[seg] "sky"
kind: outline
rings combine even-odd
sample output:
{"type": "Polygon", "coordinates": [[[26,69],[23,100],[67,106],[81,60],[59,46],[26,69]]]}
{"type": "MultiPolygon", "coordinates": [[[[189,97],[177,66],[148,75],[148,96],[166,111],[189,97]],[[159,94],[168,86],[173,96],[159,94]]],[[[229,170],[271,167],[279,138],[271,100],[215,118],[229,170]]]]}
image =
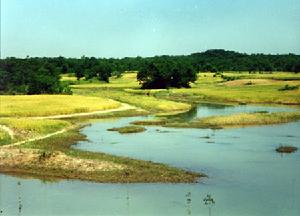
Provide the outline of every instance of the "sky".
{"type": "Polygon", "coordinates": [[[274,54],[293,53],[300,54],[300,0],[1,0],[1,45],[2,57],[15,56],[15,57],[38,56],[52,57],[56,56],[75,57],[87,56],[104,57],[120,57],[166,55],[179,55],[200,52],[210,49],[221,49],[232,50],[244,53],[270,53],[274,54]]]}

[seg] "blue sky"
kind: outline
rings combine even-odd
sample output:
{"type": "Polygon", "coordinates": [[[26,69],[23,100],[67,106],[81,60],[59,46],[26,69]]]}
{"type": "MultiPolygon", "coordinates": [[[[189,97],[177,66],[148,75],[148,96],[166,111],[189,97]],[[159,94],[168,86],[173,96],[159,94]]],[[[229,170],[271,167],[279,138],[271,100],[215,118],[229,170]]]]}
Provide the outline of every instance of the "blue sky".
{"type": "Polygon", "coordinates": [[[10,56],[22,57],[28,56],[56,56],[79,57],[83,55],[101,57],[148,56],[167,54],[187,54],[217,48],[250,53],[295,53],[300,54],[300,0],[2,0],[1,18],[2,24],[1,34],[2,38],[1,48],[3,57],[10,56]]]}

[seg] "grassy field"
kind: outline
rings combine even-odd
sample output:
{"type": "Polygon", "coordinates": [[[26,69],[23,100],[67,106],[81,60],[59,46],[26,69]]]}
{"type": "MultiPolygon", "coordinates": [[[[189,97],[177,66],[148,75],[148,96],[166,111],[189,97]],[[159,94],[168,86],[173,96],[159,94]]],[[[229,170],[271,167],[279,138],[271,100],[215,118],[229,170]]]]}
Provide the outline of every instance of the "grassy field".
{"type": "MultiPolygon", "coordinates": [[[[295,105],[300,105],[300,90],[298,89],[287,91],[279,91],[287,85],[292,86],[300,86],[300,81],[295,79],[300,79],[300,74],[289,73],[259,74],[249,74],[245,73],[237,74],[236,76],[244,77],[243,79],[239,79],[232,81],[226,81],[219,76],[215,77],[212,73],[200,73],[195,84],[192,84],[192,89],[172,89],[167,92],[162,91],[156,94],[157,97],[179,101],[188,101],[194,103],[205,101],[232,103],[280,104],[295,105]],[[288,79],[294,79],[285,81],[283,78],[288,79]]],[[[223,73],[226,75],[230,75],[233,73],[223,73]]]]}
{"type": "Polygon", "coordinates": [[[2,144],[9,144],[9,143],[23,140],[31,138],[48,134],[55,132],[67,127],[71,126],[71,123],[67,121],[59,120],[39,120],[35,119],[17,118],[0,118],[0,125],[4,125],[11,129],[13,131],[14,135],[14,139],[1,139],[2,144]]]}
{"type": "Polygon", "coordinates": [[[128,103],[146,110],[152,113],[169,113],[188,111],[191,107],[189,104],[171,101],[160,98],[154,97],[150,95],[146,91],[140,90],[146,93],[138,96],[135,93],[130,91],[138,90],[139,86],[136,80],[136,73],[126,73],[120,78],[112,78],[109,83],[83,83],[75,85],[72,85],[73,92],[77,95],[92,96],[97,97],[101,96],[102,97],[113,99],[121,102],[128,103]]]}
{"type": "Polygon", "coordinates": [[[16,96],[0,96],[1,106],[0,113],[0,117],[22,117],[43,116],[47,116],[63,114],[67,114],[89,112],[101,110],[111,109],[118,108],[120,104],[111,100],[106,99],[98,97],[93,97],[73,95],[20,95],[16,96]]]}
{"type": "Polygon", "coordinates": [[[121,102],[128,103],[130,104],[146,110],[152,113],[171,113],[188,111],[191,107],[190,105],[185,103],[162,99],[151,96],[144,95],[140,95],[138,96],[134,94],[128,93],[124,91],[119,91],[112,89],[107,89],[95,88],[91,87],[93,88],[76,89],[72,90],[77,94],[84,95],[99,96],[113,99],[121,102]]]}
{"type": "Polygon", "coordinates": [[[115,77],[117,76],[110,77],[109,82],[109,83],[103,82],[105,81],[100,81],[96,78],[88,79],[90,80],[85,80],[85,78],[81,78],[79,81],[74,75],[75,74],[63,74],[61,77],[61,81],[69,84],[77,88],[99,88],[97,87],[106,88],[122,89],[129,88],[138,88],[140,87],[138,82],[136,79],[137,72],[126,72],[120,77],[115,77]]]}
{"type": "Polygon", "coordinates": [[[300,80],[300,74],[293,73],[289,72],[257,72],[253,73],[245,72],[226,72],[224,73],[223,73],[225,77],[232,77],[235,79],[268,79],[284,81],[295,80],[300,80]]]}
{"type": "MultiPolygon", "coordinates": [[[[188,89],[183,88],[179,89],[159,90],[141,90],[137,82],[135,73],[129,73],[120,78],[113,78],[110,83],[83,83],[73,86],[77,94],[91,95],[95,95],[101,91],[105,97],[111,98],[136,105],[153,112],[161,112],[166,108],[156,106],[160,104],[166,104],[166,101],[172,100],[177,102],[196,103],[203,101],[207,101],[231,103],[250,103],[273,104],[277,104],[300,105],[300,74],[284,72],[263,73],[233,72],[225,72],[216,76],[214,73],[199,73],[197,81],[188,89]],[[293,90],[281,91],[287,85],[290,87],[296,87],[293,90]],[[229,82],[227,80],[229,76],[229,82]]],[[[168,111],[174,108],[167,108],[168,111]]]]}

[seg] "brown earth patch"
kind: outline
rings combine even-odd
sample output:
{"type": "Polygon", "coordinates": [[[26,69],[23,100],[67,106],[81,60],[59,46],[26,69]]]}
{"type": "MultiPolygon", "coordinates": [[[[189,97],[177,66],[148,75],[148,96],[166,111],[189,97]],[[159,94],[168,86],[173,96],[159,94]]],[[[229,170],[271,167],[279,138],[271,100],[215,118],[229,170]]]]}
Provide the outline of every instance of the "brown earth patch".
{"type": "Polygon", "coordinates": [[[0,167],[25,167],[27,166],[39,168],[52,169],[75,170],[79,172],[107,171],[120,170],[124,169],[124,165],[117,164],[112,162],[95,160],[87,159],[82,159],[69,156],[61,152],[57,151],[53,152],[49,152],[38,150],[30,149],[8,148],[0,148],[0,167]]]}

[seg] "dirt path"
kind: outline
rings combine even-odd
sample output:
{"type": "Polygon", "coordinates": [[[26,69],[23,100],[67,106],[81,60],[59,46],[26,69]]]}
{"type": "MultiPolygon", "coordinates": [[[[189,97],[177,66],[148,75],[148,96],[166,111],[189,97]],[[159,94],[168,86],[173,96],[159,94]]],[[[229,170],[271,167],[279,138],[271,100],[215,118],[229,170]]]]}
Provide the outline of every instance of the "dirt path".
{"type": "Polygon", "coordinates": [[[17,142],[11,144],[5,145],[1,147],[0,148],[9,148],[18,146],[24,144],[28,142],[31,142],[44,139],[60,134],[61,134],[69,130],[71,130],[77,127],[77,124],[76,126],[72,126],[67,128],[61,129],[63,130],[56,131],[56,132],[41,136],[36,137],[29,139],[17,142]]]}
{"type": "Polygon", "coordinates": [[[88,116],[100,114],[105,114],[113,112],[123,111],[133,109],[139,109],[136,107],[125,103],[121,103],[121,106],[118,108],[105,110],[89,112],[85,113],[79,113],[69,114],[55,115],[51,116],[33,117],[29,117],[27,118],[36,119],[57,119],[68,118],[77,117],[88,116]]]}
{"type": "Polygon", "coordinates": [[[7,132],[11,138],[12,140],[14,137],[14,131],[8,127],[4,125],[0,125],[0,129],[1,129],[7,132]]]}
{"type": "MultiPolygon", "coordinates": [[[[140,109],[134,106],[125,103],[121,103],[121,107],[115,109],[111,109],[99,111],[90,112],[86,113],[77,113],[73,114],[57,115],[52,116],[36,117],[29,117],[27,118],[34,119],[56,119],[67,118],[84,116],[88,116],[98,114],[104,114],[113,112],[122,111],[133,109],[137,109],[140,110],[140,109]]],[[[46,135],[40,136],[25,140],[6,145],[5,145],[1,147],[0,148],[6,148],[15,147],[23,144],[29,142],[31,142],[48,138],[56,135],[61,134],[69,130],[73,129],[78,126],[70,126],[72,127],[65,128],[61,130],[46,135]]],[[[12,139],[14,136],[14,132],[8,127],[0,124],[0,128],[7,132],[8,132],[12,139]]]]}

